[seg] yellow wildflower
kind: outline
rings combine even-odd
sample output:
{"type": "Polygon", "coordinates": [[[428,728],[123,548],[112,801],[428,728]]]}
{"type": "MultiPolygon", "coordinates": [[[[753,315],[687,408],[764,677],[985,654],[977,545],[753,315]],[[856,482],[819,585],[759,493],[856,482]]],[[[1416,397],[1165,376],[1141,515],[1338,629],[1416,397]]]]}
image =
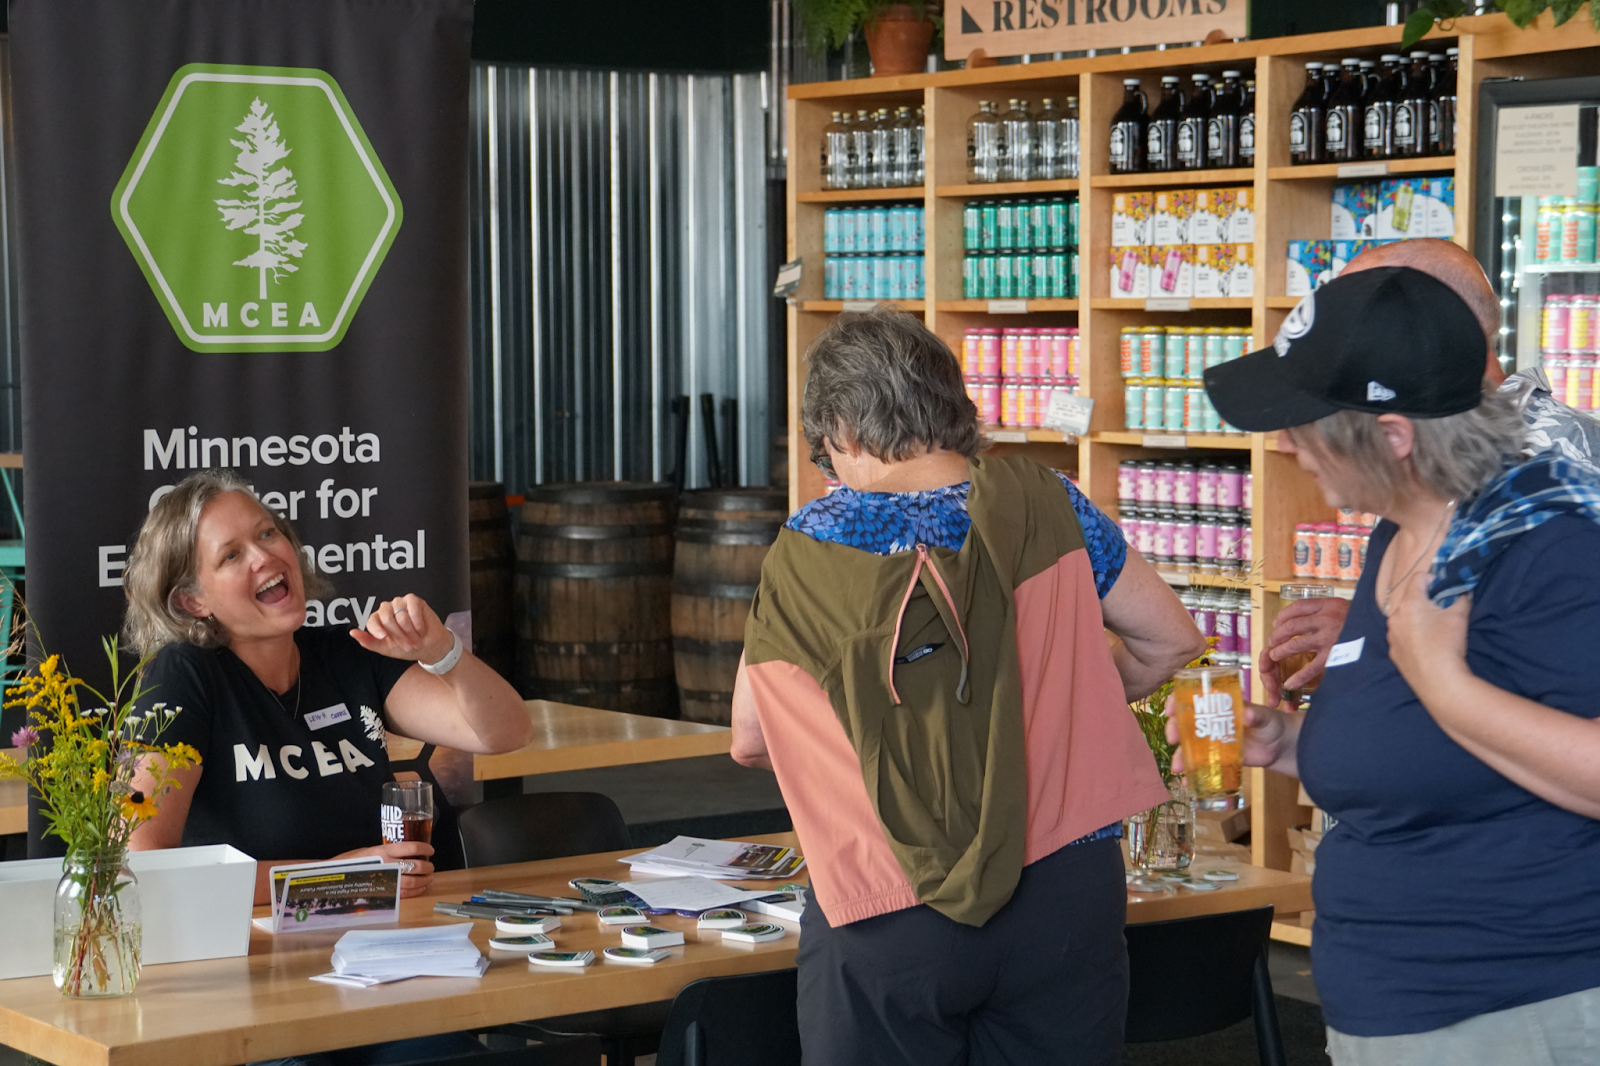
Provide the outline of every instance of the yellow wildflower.
{"type": "Polygon", "coordinates": [[[130,796],[125,797],[120,800],[121,813],[125,821],[136,824],[154,817],[158,810],[154,797],[146,798],[142,792],[135,792],[130,796]]]}
{"type": "Polygon", "coordinates": [[[92,787],[95,792],[102,790],[108,784],[109,776],[105,768],[95,768],[92,778],[92,787]]]}

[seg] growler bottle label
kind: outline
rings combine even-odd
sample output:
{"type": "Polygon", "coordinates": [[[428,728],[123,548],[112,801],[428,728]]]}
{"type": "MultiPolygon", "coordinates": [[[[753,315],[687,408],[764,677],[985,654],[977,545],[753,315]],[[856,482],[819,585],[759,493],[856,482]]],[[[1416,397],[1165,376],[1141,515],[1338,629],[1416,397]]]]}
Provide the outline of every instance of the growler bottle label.
{"type": "Polygon", "coordinates": [[[1289,144],[1291,153],[1298,153],[1306,150],[1308,140],[1305,114],[1296,111],[1291,117],[1289,131],[1289,144]]]}
{"type": "Polygon", "coordinates": [[[1223,133],[1224,122],[1218,118],[1213,118],[1208,121],[1206,141],[1208,157],[1219,158],[1224,154],[1223,133]]]}
{"type": "Polygon", "coordinates": [[[1239,151],[1241,158],[1253,160],[1255,148],[1254,138],[1255,122],[1253,114],[1247,113],[1241,120],[1239,126],[1239,151]]]}
{"type": "Polygon", "coordinates": [[[1396,105],[1394,111],[1394,141],[1397,148],[1414,146],[1416,127],[1413,102],[1405,102],[1396,105]]]}
{"type": "Polygon", "coordinates": [[[1128,129],[1124,124],[1113,125],[1111,132],[1109,148],[1110,162],[1113,167],[1121,167],[1126,165],[1128,129]]]}
{"type": "Polygon", "coordinates": [[[1346,124],[1344,111],[1340,108],[1329,112],[1326,117],[1325,132],[1325,141],[1327,149],[1331,152],[1336,151],[1342,151],[1345,147],[1345,140],[1346,124]]]}
{"type": "Polygon", "coordinates": [[[1370,105],[1365,109],[1363,134],[1365,146],[1369,153],[1381,150],[1383,141],[1383,111],[1378,105],[1370,105]]]}
{"type": "Polygon", "coordinates": [[[1177,133],[1177,156],[1180,166],[1189,169],[1195,169],[1201,166],[1202,138],[1200,134],[1201,119],[1187,119],[1180,123],[1177,133]]]}

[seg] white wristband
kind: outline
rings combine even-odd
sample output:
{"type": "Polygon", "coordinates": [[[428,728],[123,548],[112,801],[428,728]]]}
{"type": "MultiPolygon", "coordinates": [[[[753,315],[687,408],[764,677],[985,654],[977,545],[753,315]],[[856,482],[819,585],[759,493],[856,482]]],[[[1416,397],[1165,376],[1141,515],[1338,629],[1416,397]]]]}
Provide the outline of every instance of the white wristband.
{"type": "Polygon", "coordinates": [[[458,664],[464,652],[464,646],[460,636],[452,630],[452,646],[449,652],[437,662],[431,664],[418,662],[423,669],[434,675],[442,675],[448,672],[458,664]]]}

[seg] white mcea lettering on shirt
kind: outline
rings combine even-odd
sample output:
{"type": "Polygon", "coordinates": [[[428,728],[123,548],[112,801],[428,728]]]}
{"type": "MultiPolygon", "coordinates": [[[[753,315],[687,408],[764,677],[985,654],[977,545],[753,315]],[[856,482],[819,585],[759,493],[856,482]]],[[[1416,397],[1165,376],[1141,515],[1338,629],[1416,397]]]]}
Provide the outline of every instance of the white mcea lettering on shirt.
{"type": "Polygon", "coordinates": [[[244,744],[234,744],[234,750],[236,769],[236,782],[246,781],[246,773],[252,781],[263,778],[270,780],[277,776],[266,744],[261,744],[258,753],[253,757],[244,744]]]}
{"type": "Polygon", "coordinates": [[[347,739],[341,738],[339,742],[339,749],[347,769],[353,773],[363,766],[371,766],[375,765],[373,761],[367,757],[347,739]]]}
{"type": "Polygon", "coordinates": [[[344,772],[344,768],[340,763],[338,755],[331,751],[321,741],[313,741],[312,746],[320,777],[325,777],[344,772]]]}
{"type": "Polygon", "coordinates": [[[309,771],[303,767],[297,766],[291,762],[291,758],[299,758],[302,754],[302,747],[295,745],[287,745],[280,748],[279,753],[279,761],[284,771],[289,777],[299,780],[303,780],[309,776],[309,771]]]}

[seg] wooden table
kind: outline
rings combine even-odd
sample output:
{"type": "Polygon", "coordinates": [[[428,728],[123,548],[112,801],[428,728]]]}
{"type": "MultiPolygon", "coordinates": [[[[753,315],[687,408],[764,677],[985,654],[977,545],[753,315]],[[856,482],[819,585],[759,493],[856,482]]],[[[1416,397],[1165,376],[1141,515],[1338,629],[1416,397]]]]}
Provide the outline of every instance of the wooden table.
{"type": "MultiPolygon", "coordinates": [[[[73,1001],[59,995],[49,977],[0,981],[0,1043],[64,1066],[224,1066],[361,1044],[671,998],[681,987],[698,978],[792,967],[798,947],[797,923],[780,922],[797,932],[775,943],[724,946],[717,934],[699,935],[692,920],[672,916],[651,920],[685,931],[688,943],[663,962],[648,968],[598,963],[582,971],[533,970],[518,956],[492,953],[490,970],[479,980],[423,978],[363,990],[337,988],[307,980],[330,969],[329,958],[338,930],[273,936],[253,929],[249,957],[147,967],[135,995],[115,1000],[73,1001]]],[[[617,877],[622,870],[615,853],[439,874],[428,896],[402,902],[403,923],[415,925],[456,921],[431,912],[434,901],[464,899],[474,890],[491,887],[568,895],[567,880],[579,876],[617,877]]],[[[1149,921],[1271,904],[1295,911],[1309,907],[1309,878],[1242,866],[1241,879],[1216,892],[1180,894],[1129,904],[1129,921],[1149,921]]],[[[552,934],[561,949],[599,949],[620,943],[618,931],[602,932],[590,914],[578,914],[552,934]]],[[[490,923],[474,922],[473,938],[486,953],[490,923]]],[[[793,846],[793,834],[773,834],[756,840],[793,846]]]]}
{"type": "Polygon", "coordinates": [[[527,707],[535,729],[531,744],[510,753],[473,756],[473,779],[492,782],[544,773],[649,762],[729,753],[732,731],[724,726],[643,716],[541,700],[528,700],[527,707]]]}

